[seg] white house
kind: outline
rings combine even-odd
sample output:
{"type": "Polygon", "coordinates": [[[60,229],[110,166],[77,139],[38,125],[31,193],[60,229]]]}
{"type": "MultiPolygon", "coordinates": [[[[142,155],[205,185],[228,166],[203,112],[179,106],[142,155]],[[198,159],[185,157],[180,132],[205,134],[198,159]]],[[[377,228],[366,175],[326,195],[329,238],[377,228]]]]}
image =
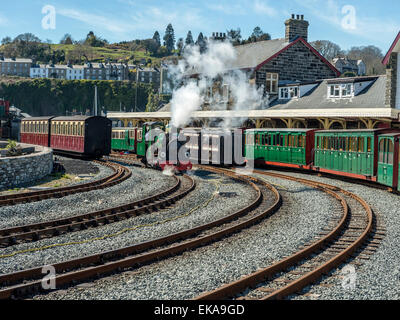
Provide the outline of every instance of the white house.
{"type": "Polygon", "coordinates": [[[48,76],[48,69],[46,65],[32,65],[30,69],[30,78],[47,78],[48,76]]]}

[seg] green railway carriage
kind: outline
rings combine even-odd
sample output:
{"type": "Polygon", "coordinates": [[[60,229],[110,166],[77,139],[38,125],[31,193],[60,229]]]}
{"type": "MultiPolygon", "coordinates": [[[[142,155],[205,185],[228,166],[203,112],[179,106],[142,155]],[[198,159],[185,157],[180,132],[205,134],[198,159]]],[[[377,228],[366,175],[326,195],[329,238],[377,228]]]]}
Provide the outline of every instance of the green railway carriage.
{"type": "Polygon", "coordinates": [[[258,164],[276,165],[299,168],[310,168],[312,160],[311,156],[314,145],[314,139],[315,129],[252,129],[245,131],[246,138],[245,141],[245,157],[249,160],[253,160],[258,164]]]}
{"type": "Polygon", "coordinates": [[[137,128],[113,128],[112,133],[111,147],[113,150],[122,151],[135,152],[136,148],[136,136],[137,128]]]}
{"type": "Polygon", "coordinates": [[[386,132],[386,129],[364,129],[359,130],[340,130],[318,131],[315,136],[314,170],[324,172],[337,174],[357,178],[376,181],[377,170],[378,140],[379,135],[386,132]]]}
{"type": "Polygon", "coordinates": [[[400,133],[392,133],[390,134],[384,134],[379,136],[378,145],[378,171],[377,176],[378,182],[384,185],[400,190],[399,172],[400,168],[399,155],[399,145],[400,133]]]}
{"type": "Polygon", "coordinates": [[[154,129],[158,128],[162,130],[165,130],[165,125],[161,122],[148,122],[143,124],[143,126],[137,129],[137,135],[136,133],[137,141],[137,149],[136,154],[141,157],[145,158],[146,157],[146,153],[148,149],[154,142],[152,141],[146,141],[146,135],[148,135],[151,130],[154,129]]]}

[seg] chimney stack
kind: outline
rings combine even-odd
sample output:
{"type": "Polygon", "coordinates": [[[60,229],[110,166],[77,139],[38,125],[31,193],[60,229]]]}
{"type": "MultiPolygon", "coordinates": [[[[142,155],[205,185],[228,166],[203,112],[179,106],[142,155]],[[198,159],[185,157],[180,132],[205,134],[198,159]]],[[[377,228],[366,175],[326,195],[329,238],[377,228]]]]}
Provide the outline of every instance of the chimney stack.
{"type": "Polygon", "coordinates": [[[291,42],[298,38],[298,37],[302,37],[304,40],[308,41],[308,32],[309,22],[304,20],[304,15],[297,15],[295,19],[295,14],[292,14],[292,15],[291,19],[288,19],[285,23],[286,28],[285,33],[286,42],[291,42]]]}
{"type": "Polygon", "coordinates": [[[385,106],[395,109],[399,104],[400,97],[396,97],[398,89],[397,90],[399,76],[399,72],[398,68],[399,64],[399,53],[395,52],[392,52],[388,63],[386,66],[386,83],[385,106]]]}

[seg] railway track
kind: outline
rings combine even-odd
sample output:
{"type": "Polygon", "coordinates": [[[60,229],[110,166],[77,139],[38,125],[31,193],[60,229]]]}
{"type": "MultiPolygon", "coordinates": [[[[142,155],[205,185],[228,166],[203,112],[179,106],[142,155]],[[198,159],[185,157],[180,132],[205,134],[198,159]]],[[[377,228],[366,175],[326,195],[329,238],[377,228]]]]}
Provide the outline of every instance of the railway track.
{"type": "MultiPolygon", "coordinates": [[[[185,251],[197,248],[219,240],[233,234],[258,222],[272,214],[280,207],[281,197],[278,191],[269,183],[253,177],[238,176],[233,173],[224,171],[223,174],[248,184],[253,187],[257,195],[256,199],[244,208],[237,211],[225,217],[209,223],[156,239],[123,248],[63,262],[52,264],[56,271],[55,282],[58,289],[85,281],[125,270],[175,255],[181,254],[185,251]]],[[[0,275],[0,299],[29,297],[37,293],[46,291],[42,285],[42,271],[45,266],[0,275]]],[[[219,169],[205,168],[205,170],[217,173],[223,173],[219,169]]]]}
{"type": "Polygon", "coordinates": [[[383,232],[377,230],[375,217],[371,208],[365,200],[352,193],[337,187],[326,184],[276,173],[271,173],[257,170],[253,172],[261,175],[296,181],[317,188],[335,197],[342,204],[343,214],[339,221],[331,221],[330,227],[313,242],[303,247],[300,251],[265,268],[234,282],[225,285],[217,289],[203,294],[194,299],[199,300],[208,300],[234,298],[239,299],[257,299],[261,300],[276,299],[282,299],[292,294],[300,292],[306,286],[319,280],[323,274],[327,274],[332,270],[353,257],[357,256],[362,259],[368,259],[368,254],[373,254],[377,247],[378,243],[370,237],[383,232]]]}
{"type": "Polygon", "coordinates": [[[92,182],[76,185],[51,189],[52,190],[43,190],[17,194],[0,196],[0,207],[14,205],[21,203],[35,202],[52,198],[59,198],[74,194],[92,191],[111,187],[124,181],[132,175],[131,171],[127,168],[119,164],[106,161],[94,161],[97,163],[109,167],[114,171],[112,175],[92,182]]]}
{"type": "Polygon", "coordinates": [[[44,238],[49,238],[61,235],[67,233],[97,227],[155,211],[166,207],[174,203],[184,197],[195,188],[195,183],[193,179],[187,176],[180,178],[174,176],[175,182],[173,186],[152,196],[116,207],[79,215],[67,218],[20,226],[0,230],[0,247],[5,247],[25,242],[30,242],[37,241],[44,238]]]}

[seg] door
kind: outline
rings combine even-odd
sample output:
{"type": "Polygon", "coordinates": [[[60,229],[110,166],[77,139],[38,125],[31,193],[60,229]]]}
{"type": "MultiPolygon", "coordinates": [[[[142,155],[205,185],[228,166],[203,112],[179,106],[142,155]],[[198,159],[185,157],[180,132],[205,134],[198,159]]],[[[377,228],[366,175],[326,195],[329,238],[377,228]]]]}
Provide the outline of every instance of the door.
{"type": "Polygon", "coordinates": [[[388,186],[393,186],[394,162],[394,137],[382,137],[379,139],[378,160],[378,182],[388,186]]]}

